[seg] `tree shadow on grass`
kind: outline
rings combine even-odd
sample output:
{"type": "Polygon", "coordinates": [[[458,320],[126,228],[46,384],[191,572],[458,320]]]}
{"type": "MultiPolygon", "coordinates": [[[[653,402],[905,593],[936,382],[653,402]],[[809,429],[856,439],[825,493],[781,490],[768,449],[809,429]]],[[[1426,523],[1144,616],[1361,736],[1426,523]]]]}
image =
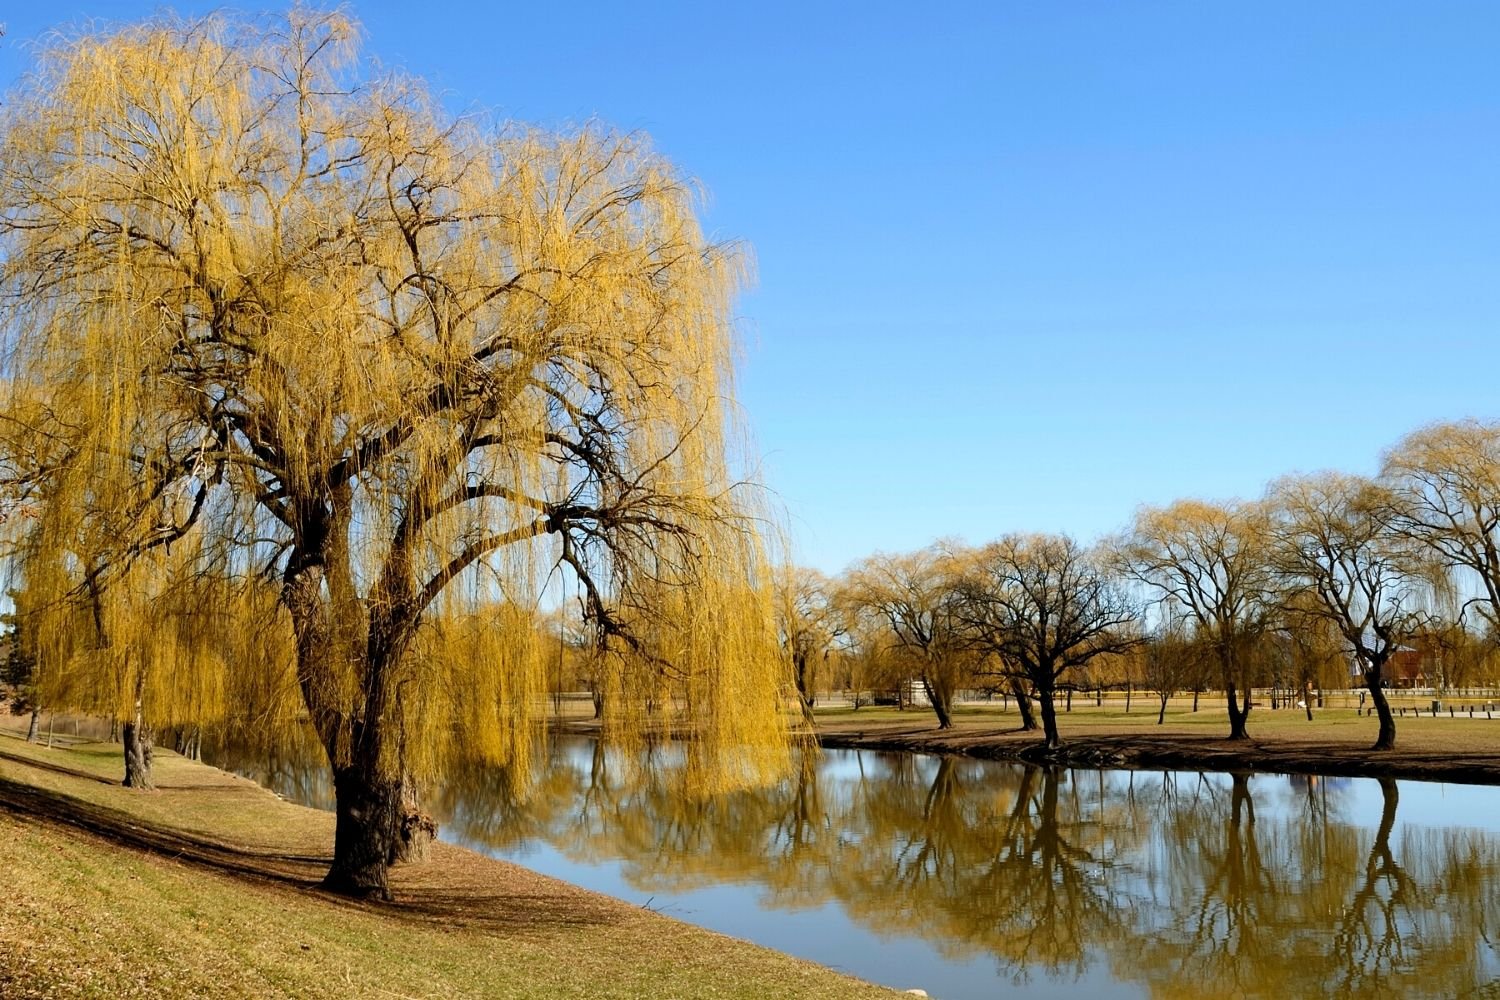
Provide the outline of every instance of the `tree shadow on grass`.
{"type": "Polygon", "coordinates": [[[48,761],[38,760],[32,757],[14,754],[0,750],[0,759],[51,773],[72,777],[109,786],[118,786],[121,781],[83,770],[48,761]]]}
{"type": "MultiPolygon", "coordinates": [[[[320,881],[332,857],[257,849],[225,843],[148,820],[124,811],[0,776],[0,812],[25,821],[79,833],[125,850],[138,852],[217,875],[272,888],[314,895],[329,905],[456,930],[515,933],[618,923],[633,911],[627,904],[571,887],[458,848],[436,844],[431,863],[395,867],[392,872],[393,903],[355,900],[320,891],[320,881]]],[[[55,765],[9,756],[18,763],[97,782],[98,776],[55,765]]]]}
{"type": "MultiPolygon", "coordinates": [[[[82,800],[69,795],[0,777],[0,809],[25,821],[80,830],[109,843],[226,874],[263,881],[305,887],[315,884],[326,858],[260,850],[226,844],[149,821],[125,811],[82,800]]],[[[73,775],[89,781],[100,779],[65,768],[26,762],[43,770],[73,775]]]]}

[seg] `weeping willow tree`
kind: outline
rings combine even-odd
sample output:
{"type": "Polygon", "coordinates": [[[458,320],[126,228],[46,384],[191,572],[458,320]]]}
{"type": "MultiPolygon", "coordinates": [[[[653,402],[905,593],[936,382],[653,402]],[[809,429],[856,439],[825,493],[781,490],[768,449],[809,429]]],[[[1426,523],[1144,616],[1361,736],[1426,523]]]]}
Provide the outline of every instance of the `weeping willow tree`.
{"type": "Polygon", "coordinates": [[[1188,499],[1160,508],[1140,508],[1127,532],[1113,542],[1119,571],[1154,594],[1165,606],[1183,611],[1204,648],[1213,652],[1226,702],[1232,740],[1249,740],[1247,724],[1252,705],[1254,675],[1250,652],[1265,634],[1275,608],[1277,579],[1268,552],[1269,518],[1264,505],[1237,501],[1222,503],[1188,499]]]}
{"type": "Polygon", "coordinates": [[[1301,615],[1336,629],[1349,662],[1364,680],[1380,724],[1373,750],[1391,750],[1395,745],[1397,724],[1384,691],[1390,679],[1385,672],[1403,646],[1431,619],[1423,604],[1456,604],[1447,569],[1392,528],[1397,508],[1391,492],[1379,483],[1349,474],[1325,473],[1306,476],[1288,476],[1273,484],[1268,494],[1274,512],[1272,553],[1286,593],[1286,610],[1294,618],[1301,615]]]}
{"type": "Polygon", "coordinates": [[[166,19],[52,42],[3,108],[0,159],[7,457],[35,510],[15,546],[46,678],[143,727],[194,714],[309,722],[331,761],[338,811],[330,889],[385,895],[405,799],[461,755],[524,764],[547,677],[532,618],[552,580],[579,594],[609,665],[613,731],[628,733],[662,718],[690,725],[704,782],[759,779],[784,763],[788,738],[779,700],[783,674],[752,503],[734,483],[732,296],[743,275],[741,256],[700,233],[692,188],[639,138],[591,128],[556,134],[446,115],[418,80],[371,74],[357,56],[357,28],[343,14],[299,10],[278,21],[166,19]],[[301,698],[295,713],[279,709],[288,689],[301,698]]]}

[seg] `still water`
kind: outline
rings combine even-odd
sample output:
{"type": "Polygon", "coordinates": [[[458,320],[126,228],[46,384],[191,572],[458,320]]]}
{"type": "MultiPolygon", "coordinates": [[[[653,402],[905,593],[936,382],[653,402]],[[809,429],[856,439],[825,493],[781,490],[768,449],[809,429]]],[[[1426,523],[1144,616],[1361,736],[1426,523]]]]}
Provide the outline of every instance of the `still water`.
{"type": "MultiPolygon", "coordinates": [[[[644,906],[901,989],[918,987],[943,1000],[989,997],[1497,997],[1500,990],[1500,789],[1431,783],[1276,776],[1044,769],[1014,764],[902,754],[828,750],[809,758],[779,787],[704,800],[683,795],[671,747],[656,751],[647,765],[582,740],[557,742],[525,793],[500,773],[476,774],[440,790],[429,803],[446,839],[644,906]]],[[[327,781],[298,768],[273,767],[256,775],[289,797],[327,806],[327,781]]]]}

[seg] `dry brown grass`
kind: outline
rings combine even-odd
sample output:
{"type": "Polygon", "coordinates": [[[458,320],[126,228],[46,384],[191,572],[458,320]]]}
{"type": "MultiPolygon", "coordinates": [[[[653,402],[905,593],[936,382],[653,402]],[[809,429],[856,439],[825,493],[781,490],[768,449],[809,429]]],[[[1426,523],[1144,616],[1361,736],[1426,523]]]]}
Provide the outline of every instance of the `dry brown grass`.
{"type": "Polygon", "coordinates": [[[317,890],[332,835],[330,815],[284,802],[250,782],[163,752],[157,765],[158,792],[138,793],[117,786],[118,748],[94,743],[47,750],[0,731],[0,869],[6,876],[7,905],[0,907],[0,996],[11,997],[745,997],[872,998],[891,994],[820,967],[695,927],[459,848],[437,844],[430,863],[394,871],[395,904],[356,903],[317,890]]]}

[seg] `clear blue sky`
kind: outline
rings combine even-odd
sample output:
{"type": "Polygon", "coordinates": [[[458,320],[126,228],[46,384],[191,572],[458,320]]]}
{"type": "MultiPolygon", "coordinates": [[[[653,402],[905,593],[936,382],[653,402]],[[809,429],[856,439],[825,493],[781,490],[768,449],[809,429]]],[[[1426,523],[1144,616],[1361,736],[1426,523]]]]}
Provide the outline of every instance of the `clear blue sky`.
{"type": "MultiPolygon", "coordinates": [[[[872,551],[914,548],[944,534],[979,542],[1011,530],[1060,530],[1087,539],[1123,526],[1138,503],[1254,494],[1280,473],[1331,467],[1371,473],[1382,449],[1422,422],[1500,411],[1500,3],[1403,2],[836,4],[467,4],[355,3],[372,54],[430,79],[459,107],[486,106],[518,119],[554,124],[594,117],[645,132],[712,193],[705,217],[714,234],[747,240],[758,259],[759,285],[739,303],[747,345],[741,397],[765,457],[764,476],[787,504],[803,560],[831,572],[872,551]]],[[[11,81],[26,63],[21,43],[60,21],[141,18],[151,3],[64,1],[7,6],[0,75],[11,81]]]]}

